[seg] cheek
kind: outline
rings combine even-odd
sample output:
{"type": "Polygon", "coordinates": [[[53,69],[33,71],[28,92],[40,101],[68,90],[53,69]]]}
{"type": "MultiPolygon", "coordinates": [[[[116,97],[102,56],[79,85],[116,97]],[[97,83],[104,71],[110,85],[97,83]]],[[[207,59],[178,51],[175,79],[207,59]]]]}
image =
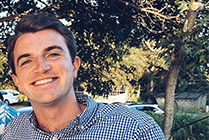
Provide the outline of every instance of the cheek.
{"type": "Polygon", "coordinates": [[[67,78],[69,78],[73,76],[74,74],[73,73],[73,69],[72,65],[69,65],[69,63],[62,63],[64,64],[59,65],[61,64],[57,65],[58,74],[59,73],[63,74],[61,75],[67,78]]]}

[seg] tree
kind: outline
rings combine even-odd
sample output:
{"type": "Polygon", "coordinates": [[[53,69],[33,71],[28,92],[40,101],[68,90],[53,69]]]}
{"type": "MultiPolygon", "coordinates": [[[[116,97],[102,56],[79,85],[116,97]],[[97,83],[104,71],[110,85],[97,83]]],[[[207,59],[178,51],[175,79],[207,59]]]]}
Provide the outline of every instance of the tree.
{"type": "Polygon", "coordinates": [[[164,51],[163,49],[156,49],[154,48],[156,43],[155,41],[150,41],[148,40],[143,42],[140,48],[136,47],[132,47],[128,49],[127,53],[122,56],[122,61],[118,62],[111,66],[110,71],[103,70],[104,78],[107,79],[112,79],[112,80],[114,84],[112,84],[112,88],[121,88],[119,87],[124,86],[128,87],[129,91],[129,96],[135,95],[139,93],[139,88],[144,81],[140,81],[145,74],[145,73],[148,75],[152,75],[152,79],[148,79],[151,81],[156,75],[160,75],[159,73],[164,70],[168,70],[165,59],[161,56],[164,51]]]}
{"type": "MultiPolygon", "coordinates": [[[[198,57],[203,54],[198,50],[197,52],[199,53],[194,53],[193,49],[194,50],[196,50],[198,48],[191,43],[195,43],[199,42],[199,35],[200,31],[195,34],[195,32],[191,32],[187,34],[177,33],[177,38],[172,37],[172,41],[168,44],[172,44],[174,47],[174,52],[172,56],[172,61],[171,65],[172,69],[170,71],[168,79],[166,88],[165,105],[165,110],[164,127],[163,127],[165,135],[166,135],[166,139],[169,139],[170,137],[170,133],[172,126],[173,119],[173,115],[174,109],[173,111],[174,99],[175,91],[177,83],[178,75],[183,63],[185,62],[184,59],[189,55],[194,55],[193,58],[195,57],[199,58],[198,57]],[[191,51],[192,52],[189,52],[185,49],[190,49],[191,51]],[[184,42],[180,41],[183,40],[184,42]],[[190,38],[191,36],[192,38],[192,39],[190,38]],[[189,48],[192,47],[191,49],[189,48]]],[[[193,29],[190,29],[193,23],[189,23],[192,22],[194,22],[194,16],[193,18],[192,16],[192,21],[188,21],[191,20],[191,19],[186,19],[185,23],[188,22],[188,23],[184,25],[184,32],[188,30],[192,31],[191,30],[193,29]],[[189,26],[187,27],[185,29],[185,26],[189,26]]],[[[203,45],[200,47],[204,50],[207,50],[208,44],[200,44],[203,45]]],[[[195,12],[198,12],[198,10],[196,9],[197,11],[195,12]]],[[[199,5],[202,6],[202,5],[203,4],[199,5]]],[[[198,29],[199,28],[195,29],[198,30],[198,29]]]]}
{"type": "MultiPolygon", "coordinates": [[[[164,34],[163,31],[167,32],[172,29],[170,25],[172,19],[178,18],[167,15],[166,3],[156,2],[150,3],[145,1],[140,3],[135,3],[123,1],[95,1],[97,2],[89,1],[68,1],[66,0],[57,2],[55,1],[50,1],[44,2],[40,0],[35,2],[31,0],[32,1],[3,2],[1,3],[2,7],[6,14],[0,21],[9,26],[1,26],[5,32],[2,39],[3,41],[10,33],[8,27],[13,27],[17,19],[27,14],[38,12],[47,12],[54,13],[57,17],[66,19],[71,24],[69,26],[74,33],[76,37],[79,52],[78,53],[82,60],[82,66],[80,70],[81,72],[77,82],[83,81],[81,88],[84,86],[88,88],[86,89],[93,94],[101,94],[109,89],[113,81],[101,81],[103,68],[108,70],[115,62],[121,60],[120,56],[126,53],[127,49],[123,47],[125,43],[131,46],[138,46],[143,38],[148,38],[150,37],[159,39],[164,34]],[[162,9],[162,13],[156,12],[160,19],[160,21],[153,11],[161,11],[156,8],[162,9]],[[155,24],[149,25],[149,20],[151,24],[154,21],[159,21],[159,25],[155,24]],[[156,7],[150,8],[150,4],[156,7]],[[102,87],[108,87],[102,91],[102,87]],[[136,4],[139,8],[133,5],[136,4]],[[43,5],[42,7],[37,4],[43,5]]],[[[173,24],[177,25],[175,19],[172,23],[173,24]]]]}
{"type": "MultiPolygon", "coordinates": [[[[82,89],[87,87],[87,90],[93,94],[101,94],[108,91],[115,82],[111,79],[104,79],[103,69],[110,72],[115,63],[122,61],[122,55],[126,54],[126,53],[130,47],[135,46],[139,47],[142,40],[155,39],[158,45],[166,49],[165,55],[170,57],[167,62],[171,63],[170,75],[174,74],[175,78],[168,76],[172,79],[167,79],[167,87],[166,94],[171,96],[172,98],[165,97],[168,102],[168,110],[172,109],[173,96],[177,82],[178,74],[181,69],[185,68],[184,63],[191,60],[193,58],[199,58],[201,64],[204,70],[207,70],[206,64],[208,63],[208,10],[199,11],[201,12],[196,16],[199,20],[197,25],[195,22],[192,32],[182,32],[183,25],[186,11],[190,2],[182,0],[171,1],[167,0],[150,1],[118,0],[67,0],[58,1],[56,0],[50,0],[46,1],[38,0],[36,1],[32,0],[26,1],[20,0],[18,1],[1,1],[0,4],[1,11],[5,11],[0,20],[1,43],[4,43],[7,36],[13,33],[11,29],[16,24],[16,20],[23,16],[36,12],[47,12],[52,13],[61,19],[66,19],[69,23],[69,27],[73,32],[76,37],[78,48],[78,54],[81,58],[83,62],[81,66],[80,72],[76,86],[82,89]],[[77,83],[83,83],[80,85],[77,83]]],[[[164,125],[167,139],[170,137],[169,133],[172,123],[171,119],[171,125],[164,125]]],[[[165,113],[172,118],[173,111],[172,110],[165,113]]],[[[198,68],[200,64],[195,63],[198,68]]],[[[5,50],[3,54],[7,54],[5,50]]],[[[206,0],[201,2],[203,3],[207,1],[206,0]]]]}

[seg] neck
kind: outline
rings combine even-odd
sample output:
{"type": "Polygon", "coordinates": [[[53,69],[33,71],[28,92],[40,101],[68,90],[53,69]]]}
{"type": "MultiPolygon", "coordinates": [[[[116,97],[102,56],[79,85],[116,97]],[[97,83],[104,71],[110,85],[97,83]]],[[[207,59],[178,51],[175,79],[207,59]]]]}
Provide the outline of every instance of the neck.
{"type": "Polygon", "coordinates": [[[65,102],[59,102],[59,104],[48,106],[43,107],[39,107],[33,106],[34,111],[36,115],[38,122],[39,128],[47,132],[54,132],[59,130],[67,126],[71,120],[72,120],[78,116],[84,109],[85,111],[86,106],[84,105],[79,104],[76,100],[68,100],[65,102]]]}

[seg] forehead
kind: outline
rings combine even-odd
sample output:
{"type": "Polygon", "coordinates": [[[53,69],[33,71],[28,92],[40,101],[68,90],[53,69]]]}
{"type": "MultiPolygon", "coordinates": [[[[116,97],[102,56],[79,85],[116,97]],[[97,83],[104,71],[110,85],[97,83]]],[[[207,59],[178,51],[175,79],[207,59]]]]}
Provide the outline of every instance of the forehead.
{"type": "Polygon", "coordinates": [[[65,50],[68,51],[67,45],[64,37],[58,32],[54,30],[50,29],[46,29],[41,31],[36,32],[32,32],[26,33],[20,36],[17,40],[15,44],[14,51],[14,58],[15,58],[19,55],[23,54],[24,53],[34,53],[39,52],[43,50],[47,47],[56,45],[62,47],[64,51],[65,50]]]}
{"type": "Polygon", "coordinates": [[[43,30],[35,32],[31,32],[25,33],[18,38],[15,44],[15,47],[20,47],[25,45],[29,46],[40,45],[45,45],[53,43],[63,43],[63,40],[65,43],[65,40],[63,36],[58,32],[52,29],[46,29],[44,30],[43,30]]]}

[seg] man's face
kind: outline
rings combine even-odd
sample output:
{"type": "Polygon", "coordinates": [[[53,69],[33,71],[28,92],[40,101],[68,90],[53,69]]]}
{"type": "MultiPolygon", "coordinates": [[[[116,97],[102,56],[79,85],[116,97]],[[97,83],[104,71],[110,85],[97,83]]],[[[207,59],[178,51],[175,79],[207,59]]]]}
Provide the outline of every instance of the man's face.
{"type": "Polygon", "coordinates": [[[14,50],[14,62],[16,71],[16,75],[12,75],[13,80],[18,87],[20,92],[22,92],[30,99],[31,103],[41,103],[45,104],[50,103],[64,99],[72,93],[74,93],[73,88],[73,79],[77,77],[77,72],[80,65],[80,58],[76,57],[73,65],[71,59],[70,54],[65,41],[64,37],[56,31],[51,29],[47,29],[33,33],[26,33],[20,36],[16,42],[14,50]]]}

